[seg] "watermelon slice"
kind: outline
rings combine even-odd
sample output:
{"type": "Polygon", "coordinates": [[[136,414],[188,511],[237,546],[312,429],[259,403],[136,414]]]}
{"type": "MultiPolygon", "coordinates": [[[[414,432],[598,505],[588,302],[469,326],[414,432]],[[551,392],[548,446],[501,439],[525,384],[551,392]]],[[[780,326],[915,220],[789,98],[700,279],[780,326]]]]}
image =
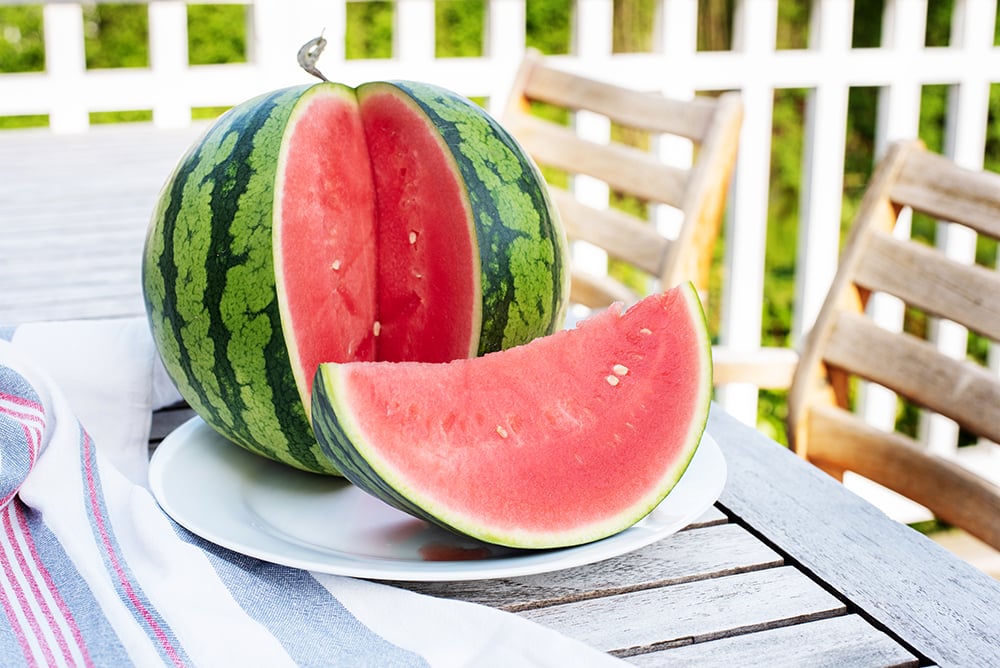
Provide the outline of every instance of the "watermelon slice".
{"type": "Polygon", "coordinates": [[[551,548],[585,543],[618,533],[645,517],[675,486],[698,447],[707,420],[712,390],[711,347],[700,301],[692,285],[687,284],[647,298],[623,312],[618,305],[566,330],[484,357],[443,363],[389,362],[324,363],[319,366],[314,384],[312,415],[319,446],[350,481],[403,511],[483,541],[520,548],[551,548]]]}

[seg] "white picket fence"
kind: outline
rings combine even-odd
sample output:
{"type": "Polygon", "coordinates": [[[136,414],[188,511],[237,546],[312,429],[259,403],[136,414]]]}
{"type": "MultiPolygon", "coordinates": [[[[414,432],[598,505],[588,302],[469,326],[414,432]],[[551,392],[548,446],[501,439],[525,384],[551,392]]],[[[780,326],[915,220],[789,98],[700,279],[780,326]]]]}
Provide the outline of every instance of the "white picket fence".
{"type": "MultiPolygon", "coordinates": [[[[950,86],[945,151],[960,163],[977,169],[983,165],[990,87],[1000,84],[1000,48],[995,43],[997,0],[955,0],[949,47],[925,47],[927,0],[885,0],[881,47],[851,48],[853,0],[813,0],[807,49],[775,49],[778,0],[737,0],[731,51],[697,50],[698,0],[659,0],[653,53],[612,54],[613,0],[575,0],[572,54],[557,57],[569,68],[634,87],[686,96],[700,90],[742,90],[746,112],[726,231],[725,282],[721,307],[722,344],[750,351],[760,346],[768,211],[769,166],[774,92],[782,88],[808,89],[794,323],[796,338],[810,325],[836,267],[840,229],[849,88],[860,85],[879,88],[877,150],[893,139],[917,136],[922,85],[943,84],[950,86]]],[[[243,0],[248,6],[248,62],[243,64],[188,66],[186,8],[184,0],[148,0],[150,66],[146,69],[88,70],[85,65],[82,8],[78,2],[44,1],[45,72],[0,75],[0,115],[48,114],[52,133],[86,132],[90,111],[152,109],[154,124],[165,128],[190,125],[192,107],[228,106],[268,89],[311,80],[294,61],[299,47],[322,31],[329,42],[319,65],[333,79],[352,84],[374,79],[407,78],[431,81],[473,97],[484,98],[495,112],[502,104],[525,45],[525,0],[486,0],[484,55],[474,58],[435,58],[434,0],[396,0],[392,59],[348,60],[344,54],[346,3],[339,0],[243,0]]],[[[719,398],[726,408],[748,423],[756,420],[757,388],[730,385],[719,398]]],[[[953,233],[942,241],[954,256],[971,262],[975,239],[953,233]]],[[[935,423],[926,430],[945,451],[954,451],[955,426],[935,423]]],[[[964,332],[942,331],[942,345],[963,351],[964,332]]],[[[870,394],[868,401],[892,415],[892,400],[870,394]]],[[[901,318],[897,305],[880,306],[889,322],[901,318]]]]}

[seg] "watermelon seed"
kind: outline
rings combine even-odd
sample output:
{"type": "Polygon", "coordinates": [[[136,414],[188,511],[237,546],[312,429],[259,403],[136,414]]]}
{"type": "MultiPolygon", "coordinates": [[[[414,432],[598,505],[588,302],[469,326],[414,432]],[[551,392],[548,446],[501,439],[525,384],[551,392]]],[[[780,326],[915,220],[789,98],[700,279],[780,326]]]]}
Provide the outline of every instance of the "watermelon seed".
{"type": "Polygon", "coordinates": [[[629,370],[628,367],[621,364],[614,364],[613,369],[614,373],[619,376],[623,376],[627,374],[629,370]]]}
{"type": "Polygon", "coordinates": [[[497,425],[496,430],[496,431],[500,437],[505,439],[508,437],[508,433],[506,429],[501,425],[497,425]]]}
{"type": "Polygon", "coordinates": [[[339,271],[342,265],[341,266],[341,261],[342,260],[338,259],[334,260],[330,267],[335,271],[339,271]]]}
{"type": "Polygon", "coordinates": [[[380,322],[376,320],[373,324],[373,335],[377,337],[379,336],[380,332],[381,326],[380,322]]]}
{"type": "Polygon", "coordinates": [[[611,375],[606,376],[606,381],[613,387],[619,384],[620,380],[617,376],[611,375]]]}
{"type": "Polygon", "coordinates": [[[645,328],[640,329],[640,333],[645,335],[649,335],[653,333],[650,329],[643,327],[645,328]]]}
{"type": "Polygon", "coordinates": [[[409,242],[412,246],[416,243],[417,237],[417,233],[414,231],[410,231],[408,236],[409,242]]]}

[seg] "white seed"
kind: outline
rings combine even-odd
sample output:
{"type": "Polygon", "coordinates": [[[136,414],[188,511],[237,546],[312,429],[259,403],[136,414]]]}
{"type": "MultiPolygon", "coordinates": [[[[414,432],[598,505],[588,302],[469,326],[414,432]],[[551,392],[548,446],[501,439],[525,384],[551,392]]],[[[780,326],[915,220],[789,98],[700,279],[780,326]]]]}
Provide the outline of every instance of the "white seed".
{"type": "Polygon", "coordinates": [[[330,267],[335,271],[339,271],[342,265],[341,266],[341,261],[342,260],[338,259],[334,260],[330,267]]]}
{"type": "Polygon", "coordinates": [[[645,328],[639,329],[640,333],[644,335],[649,335],[653,333],[650,329],[643,327],[645,328]]]}
{"type": "Polygon", "coordinates": [[[381,326],[380,322],[376,320],[373,324],[373,335],[377,337],[380,335],[381,326]]]}
{"type": "Polygon", "coordinates": [[[606,376],[606,381],[613,387],[619,384],[620,380],[617,376],[611,375],[606,376]]]}
{"type": "Polygon", "coordinates": [[[621,364],[615,364],[613,367],[613,371],[616,375],[621,376],[626,375],[629,371],[628,367],[621,364]]]}
{"type": "Polygon", "coordinates": [[[410,231],[408,236],[409,242],[412,245],[416,243],[417,238],[418,234],[414,231],[410,231]]]}
{"type": "Polygon", "coordinates": [[[508,433],[506,429],[501,425],[497,425],[496,430],[496,431],[501,438],[506,438],[508,437],[508,433]]]}

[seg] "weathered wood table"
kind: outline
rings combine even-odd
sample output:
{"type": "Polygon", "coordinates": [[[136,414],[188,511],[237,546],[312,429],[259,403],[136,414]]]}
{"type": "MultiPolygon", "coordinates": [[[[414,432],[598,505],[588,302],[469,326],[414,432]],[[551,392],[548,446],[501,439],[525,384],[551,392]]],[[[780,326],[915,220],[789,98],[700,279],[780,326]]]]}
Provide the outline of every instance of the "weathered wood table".
{"type": "Polygon", "coordinates": [[[86,134],[59,136],[44,130],[0,131],[0,324],[11,325],[33,320],[127,316],[143,314],[139,277],[141,253],[148,222],[159,190],[187,147],[204,129],[204,125],[169,131],[144,124],[96,127],[86,134]]]}
{"type": "MultiPolygon", "coordinates": [[[[727,458],[728,478],[718,504],[689,528],[637,551],[587,566],[525,577],[475,581],[389,583],[427,594],[481,603],[520,614],[638,665],[787,666],[890,666],[907,665],[1000,666],[1000,584],[912,529],[893,520],[775,442],[714,407],[707,427],[727,458]]],[[[192,413],[184,409],[157,413],[152,445],[192,413]]]]}
{"type": "MultiPolygon", "coordinates": [[[[895,522],[777,444],[715,408],[708,428],[725,455],[730,473],[716,507],[687,529],[636,552],[584,567],[528,577],[467,582],[395,583],[419,592],[479,602],[512,611],[640,665],[919,665],[1000,666],[1000,584],[905,526],[895,522]]],[[[138,315],[143,309],[138,285],[139,257],[147,222],[159,187],[200,128],[164,132],[142,125],[63,138],[36,132],[0,133],[0,326],[41,319],[138,315]]],[[[192,414],[187,410],[157,412],[152,445],[192,414]]]]}

